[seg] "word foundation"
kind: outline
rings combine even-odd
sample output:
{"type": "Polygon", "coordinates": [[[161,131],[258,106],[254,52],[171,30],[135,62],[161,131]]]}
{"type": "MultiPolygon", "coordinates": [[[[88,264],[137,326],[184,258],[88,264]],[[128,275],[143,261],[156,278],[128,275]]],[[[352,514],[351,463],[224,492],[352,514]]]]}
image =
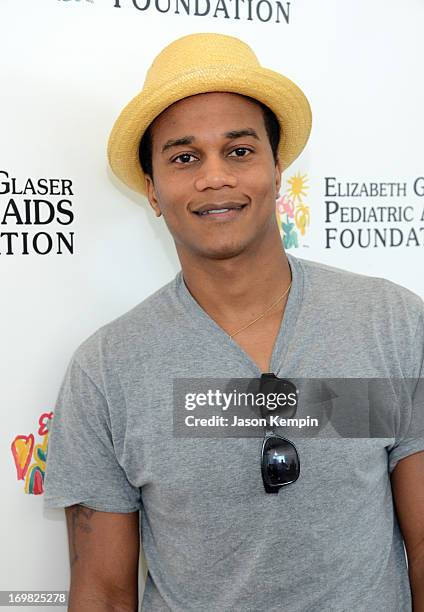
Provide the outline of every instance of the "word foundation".
{"type": "Polygon", "coordinates": [[[272,21],[276,23],[282,22],[288,24],[290,19],[290,2],[283,3],[278,0],[270,1],[272,0],[131,0],[133,1],[115,0],[114,8],[121,8],[132,5],[134,8],[140,11],[145,11],[149,9],[162,13],[166,13],[170,12],[177,15],[211,16],[237,20],[257,20],[263,22],[272,21]]]}
{"type": "Polygon", "coordinates": [[[390,247],[397,247],[401,246],[410,247],[420,247],[424,246],[424,227],[412,228],[405,230],[398,228],[370,228],[344,229],[340,231],[336,228],[326,228],[326,244],[325,248],[330,248],[335,245],[339,246],[346,249],[354,247],[367,248],[390,247]]]}
{"type": "Polygon", "coordinates": [[[28,232],[0,232],[0,255],[16,255],[14,254],[28,255],[34,253],[41,255],[46,255],[51,253],[58,254],[63,254],[62,247],[65,246],[65,252],[74,253],[73,237],[75,233],[70,231],[68,235],[61,232],[57,232],[52,235],[45,232],[39,232],[30,236],[28,232]]]}

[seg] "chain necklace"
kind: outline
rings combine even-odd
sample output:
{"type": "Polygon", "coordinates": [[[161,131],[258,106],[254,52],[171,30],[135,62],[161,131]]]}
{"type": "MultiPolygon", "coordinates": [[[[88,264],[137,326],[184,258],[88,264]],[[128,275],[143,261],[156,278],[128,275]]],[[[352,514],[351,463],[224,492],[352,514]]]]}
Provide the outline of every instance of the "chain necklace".
{"type": "Polygon", "coordinates": [[[281,296],[259,316],[257,317],[252,321],[246,325],[242,327],[235,332],[231,334],[229,334],[229,337],[232,338],[239,333],[249,327],[262,318],[273,308],[282,300],[289,291],[291,287],[292,283],[291,281],[288,287],[281,296]]]}

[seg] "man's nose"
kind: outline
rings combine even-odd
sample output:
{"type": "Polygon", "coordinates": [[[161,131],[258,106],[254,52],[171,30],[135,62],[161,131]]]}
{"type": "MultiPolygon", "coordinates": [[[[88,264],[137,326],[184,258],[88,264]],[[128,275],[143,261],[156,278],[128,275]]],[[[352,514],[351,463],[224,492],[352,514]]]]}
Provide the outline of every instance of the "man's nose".
{"type": "Polygon", "coordinates": [[[237,178],[228,166],[230,165],[226,160],[217,155],[215,156],[211,156],[207,159],[203,161],[195,180],[195,186],[197,190],[202,191],[207,188],[218,189],[226,186],[233,187],[237,186],[237,178]]]}

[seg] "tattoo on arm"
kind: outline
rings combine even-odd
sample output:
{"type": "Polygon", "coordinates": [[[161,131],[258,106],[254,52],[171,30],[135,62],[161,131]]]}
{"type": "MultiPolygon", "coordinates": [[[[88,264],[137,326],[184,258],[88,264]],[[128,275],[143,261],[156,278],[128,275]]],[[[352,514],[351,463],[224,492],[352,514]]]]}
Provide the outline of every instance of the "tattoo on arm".
{"type": "Polygon", "coordinates": [[[89,522],[96,511],[92,509],[79,506],[76,507],[71,509],[69,532],[70,563],[71,568],[79,558],[76,545],[77,537],[77,530],[79,530],[86,534],[93,532],[89,522]]]}

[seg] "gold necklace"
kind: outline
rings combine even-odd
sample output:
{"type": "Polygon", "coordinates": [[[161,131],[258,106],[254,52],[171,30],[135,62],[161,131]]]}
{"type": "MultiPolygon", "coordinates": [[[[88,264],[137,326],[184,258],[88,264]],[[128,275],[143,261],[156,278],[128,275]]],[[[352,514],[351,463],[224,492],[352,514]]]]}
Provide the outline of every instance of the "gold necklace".
{"type": "Polygon", "coordinates": [[[292,283],[291,281],[288,287],[280,297],[270,306],[259,316],[252,321],[235,332],[231,334],[229,334],[229,337],[232,338],[237,334],[249,327],[262,318],[274,307],[280,302],[289,291],[291,287],[292,283]]]}

